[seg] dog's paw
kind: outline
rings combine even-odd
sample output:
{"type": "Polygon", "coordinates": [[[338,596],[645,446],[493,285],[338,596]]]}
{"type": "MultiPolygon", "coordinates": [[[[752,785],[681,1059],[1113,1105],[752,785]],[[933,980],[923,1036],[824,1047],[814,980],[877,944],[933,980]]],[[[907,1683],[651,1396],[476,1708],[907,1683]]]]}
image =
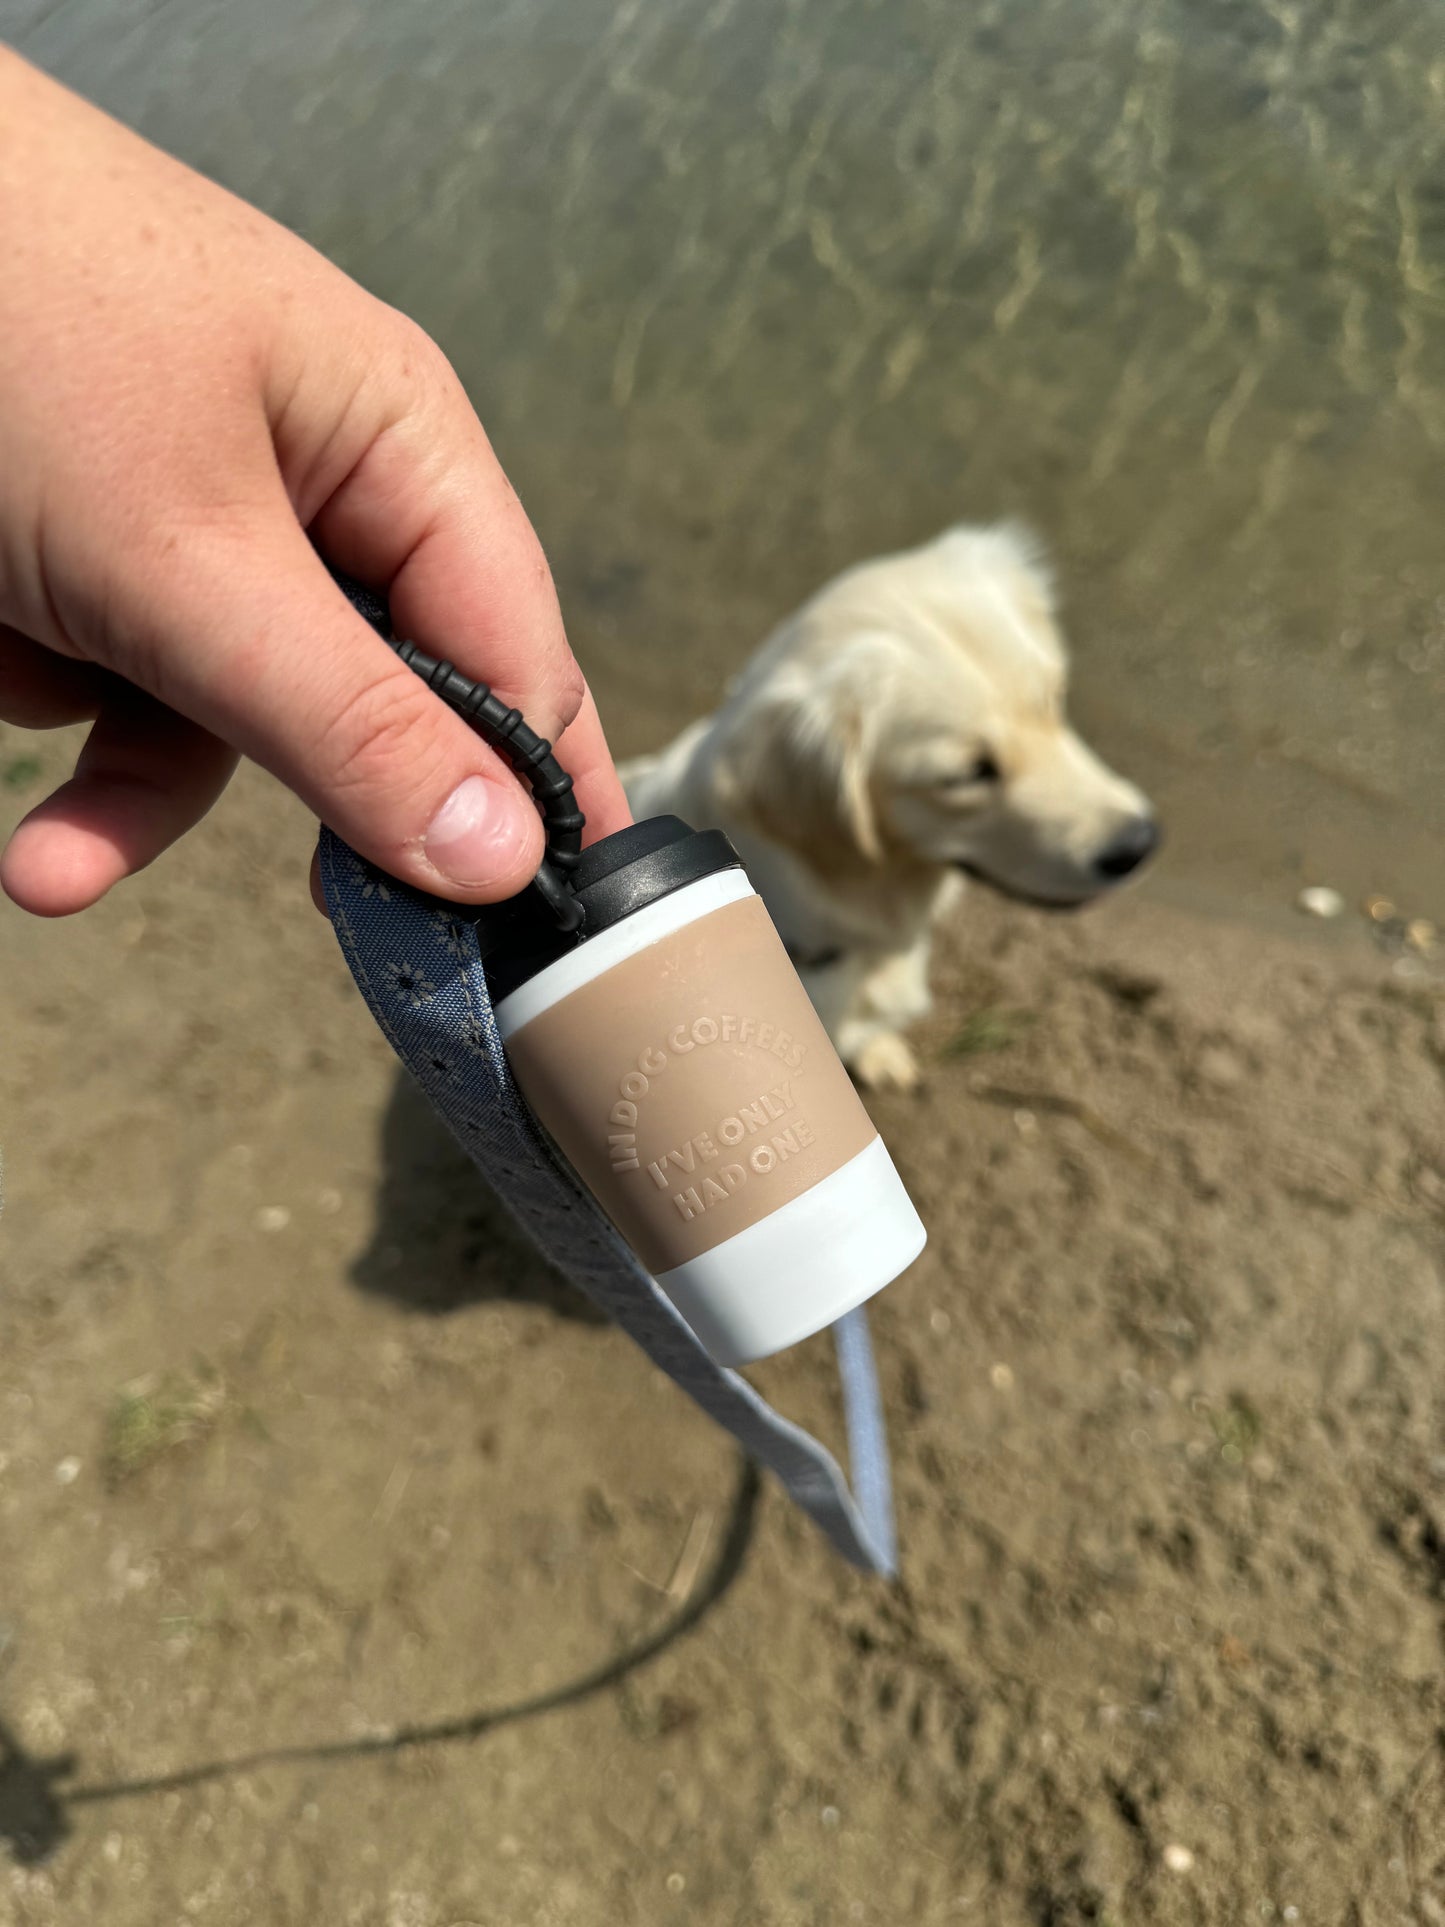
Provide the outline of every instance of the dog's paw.
{"type": "Polygon", "coordinates": [[[896,1032],[880,1032],[868,1039],[849,1058],[849,1064],[860,1084],[871,1091],[914,1091],[920,1086],[922,1075],[917,1057],[908,1042],[896,1032]]]}

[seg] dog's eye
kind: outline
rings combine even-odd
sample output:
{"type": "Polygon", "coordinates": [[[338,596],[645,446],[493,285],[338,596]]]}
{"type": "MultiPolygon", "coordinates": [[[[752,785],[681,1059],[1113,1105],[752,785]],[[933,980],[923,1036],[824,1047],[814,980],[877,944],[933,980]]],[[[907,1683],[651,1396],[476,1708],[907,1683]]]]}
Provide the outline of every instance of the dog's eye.
{"type": "Polygon", "coordinates": [[[1001,779],[1001,771],[995,758],[987,752],[981,752],[969,765],[947,774],[940,779],[938,787],[945,792],[968,792],[1001,779]]]}

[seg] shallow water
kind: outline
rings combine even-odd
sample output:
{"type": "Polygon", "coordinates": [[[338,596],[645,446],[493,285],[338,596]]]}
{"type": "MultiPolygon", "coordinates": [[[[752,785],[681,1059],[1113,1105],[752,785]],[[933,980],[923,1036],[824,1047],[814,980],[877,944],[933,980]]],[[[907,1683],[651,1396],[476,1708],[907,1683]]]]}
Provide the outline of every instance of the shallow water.
{"type": "Polygon", "coordinates": [[[290,223],[437,334],[464,376],[549,546],[573,632],[622,750],[646,746],[706,703],[771,622],[835,568],[963,517],[1025,516],[1054,548],[1078,662],[1076,711],[1103,748],[1160,797],[1174,835],[1163,886],[1285,903],[1304,880],[1388,891],[1416,912],[1445,913],[1440,720],[1445,704],[1445,587],[1439,479],[1445,441],[1445,15],[1432,0],[986,0],[966,8],[940,0],[689,0],[385,7],[372,0],[178,5],[152,0],[3,0],[0,22],[31,56],[290,223]]]}

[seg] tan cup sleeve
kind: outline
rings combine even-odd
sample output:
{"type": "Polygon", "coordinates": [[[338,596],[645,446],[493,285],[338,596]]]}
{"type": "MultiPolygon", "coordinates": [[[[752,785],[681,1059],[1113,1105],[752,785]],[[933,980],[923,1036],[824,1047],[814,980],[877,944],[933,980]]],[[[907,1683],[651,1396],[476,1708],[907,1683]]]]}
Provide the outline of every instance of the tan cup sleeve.
{"type": "Polygon", "coordinates": [[[712,911],[590,981],[524,1025],[506,1044],[515,1077],[529,1104],[643,1263],[656,1274],[689,1261],[762,1219],[847,1163],[873,1140],[876,1131],[810,1002],[759,897],[753,896],[712,911]]]}

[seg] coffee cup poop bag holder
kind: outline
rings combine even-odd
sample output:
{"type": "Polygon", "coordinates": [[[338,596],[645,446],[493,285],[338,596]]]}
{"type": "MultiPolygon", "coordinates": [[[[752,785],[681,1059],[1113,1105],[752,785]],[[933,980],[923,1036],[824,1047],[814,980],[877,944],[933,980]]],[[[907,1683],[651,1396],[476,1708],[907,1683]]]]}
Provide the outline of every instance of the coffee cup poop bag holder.
{"type": "MultiPolygon", "coordinates": [[[[761,1466],[769,1469],[845,1558],[859,1568],[891,1576],[897,1569],[888,1451],[866,1312],[860,1304],[832,1326],[843,1395],[852,1487],[832,1454],[814,1437],[773,1410],[740,1373],[717,1364],[541,1127],[517,1086],[505,1051],[483,962],[488,917],[506,911],[450,905],[402,885],[361,858],[325,828],[318,847],[322,884],[331,921],[356,984],[384,1035],[484,1179],[548,1261],[624,1332],[761,1466]]],[[[547,831],[547,859],[533,889],[560,928],[581,917],[567,891],[567,875],[581,848],[582,819],[571,799],[571,784],[544,741],[487,689],[393,638],[385,605],[358,584],[341,580],[353,604],[442,699],[465,716],[533,788],[547,831]]]]}

